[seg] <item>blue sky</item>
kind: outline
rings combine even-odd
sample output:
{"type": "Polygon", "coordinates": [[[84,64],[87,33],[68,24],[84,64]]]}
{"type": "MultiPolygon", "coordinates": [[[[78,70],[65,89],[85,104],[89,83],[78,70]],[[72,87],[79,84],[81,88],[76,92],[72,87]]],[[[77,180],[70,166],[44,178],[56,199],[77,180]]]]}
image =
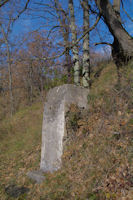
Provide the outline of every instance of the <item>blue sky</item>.
{"type": "MultiPolygon", "coordinates": [[[[20,19],[16,21],[13,27],[12,36],[11,34],[12,40],[13,40],[17,42],[22,37],[27,35],[28,36],[31,31],[41,28],[43,30],[48,30],[54,25],[56,25],[56,21],[53,21],[52,18],[48,22],[46,19],[42,18],[38,18],[38,15],[44,16],[44,12],[42,11],[41,12],[39,11],[32,12],[33,16],[29,15],[31,11],[30,10],[21,15],[20,19]]],[[[96,42],[101,42],[102,39],[105,42],[111,42],[114,40],[108,31],[108,29],[101,20],[98,25],[96,30],[92,31],[90,34],[91,41],[91,45],[92,45],[96,42]],[[101,31],[102,28],[102,33],[101,31]]],[[[79,26],[81,31],[82,23],[82,10],[79,4],[79,1],[75,0],[74,0],[75,10],[76,20],[77,26],[79,26]]],[[[127,31],[133,36],[133,22],[131,22],[123,11],[122,12],[122,17],[124,22],[124,26],[125,26],[127,31]]],[[[131,17],[133,20],[133,0],[123,0],[124,5],[125,9],[131,17]]],[[[35,10],[40,10],[40,8],[43,10],[43,7],[40,7],[37,5],[32,3],[33,1],[31,0],[31,2],[29,6],[29,8],[33,8],[33,6],[35,10]]],[[[109,48],[102,45],[95,48],[96,51],[103,52],[103,48],[109,48]]],[[[64,7],[67,7],[67,1],[63,0],[62,0],[63,4],[64,7]]],[[[42,0],[44,1],[39,0],[39,1],[36,0],[36,2],[41,2],[47,3],[50,1],[46,0],[42,0]]],[[[91,26],[94,22],[94,19],[92,17],[90,22],[91,26]]],[[[49,14],[45,12],[47,18],[51,16],[49,14]]],[[[25,0],[24,0],[21,6],[23,7],[24,5],[25,0]]]]}

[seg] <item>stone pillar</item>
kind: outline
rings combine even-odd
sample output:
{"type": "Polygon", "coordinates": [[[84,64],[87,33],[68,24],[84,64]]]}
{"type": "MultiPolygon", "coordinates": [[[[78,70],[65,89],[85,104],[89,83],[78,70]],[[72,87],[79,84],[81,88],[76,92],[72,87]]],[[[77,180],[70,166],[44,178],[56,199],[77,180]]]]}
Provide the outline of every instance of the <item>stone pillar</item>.
{"type": "Polygon", "coordinates": [[[79,86],[77,86],[70,84],[66,84],[61,86],[51,89],[48,93],[44,107],[43,125],[42,130],[42,141],[41,158],[41,162],[40,167],[41,171],[46,172],[50,171],[51,172],[58,170],[61,166],[61,159],[63,152],[63,138],[65,134],[65,113],[67,112],[68,108],[71,104],[74,104],[81,108],[89,109],[88,108],[88,98],[89,90],[79,86]]]}

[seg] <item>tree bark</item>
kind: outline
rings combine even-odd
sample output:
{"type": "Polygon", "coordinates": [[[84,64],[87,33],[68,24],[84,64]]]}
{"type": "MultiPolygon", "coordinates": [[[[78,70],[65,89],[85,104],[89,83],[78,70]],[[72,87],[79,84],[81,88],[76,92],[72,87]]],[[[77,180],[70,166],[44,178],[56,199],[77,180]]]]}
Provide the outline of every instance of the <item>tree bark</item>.
{"type": "Polygon", "coordinates": [[[67,70],[68,81],[70,84],[71,80],[71,65],[72,61],[71,63],[71,58],[69,46],[69,36],[70,32],[69,27],[69,23],[67,19],[67,12],[64,10],[63,9],[59,3],[59,1],[58,0],[54,0],[55,2],[55,6],[56,12],[58,16],[58,18],[61,28],[62,35],[64,40],[64,46],[66,51],[65,52],[65,67],[67,70]]]}
{"type": "MultiPolygon", "coordinates": [[[[79,59],[79,55],[78,46],[76,45],[74,45],[72,49],[73,56],[74,72],[74,82],[76,85],[80,85],[80,70],[79,59]]],[[[74,9],[73,0],[69,0],[69,4],[70,16],[70,26],[72,37],[72,45],[76,43],[77,39],[77,34],[75,20],[74,9]]]]}
{"type": "Polygon", "coordinates": [[[66,49],[65,54],[65,67],[67,68],[68,82],[70,83],[72,78],[71,75],[71,69],[72,65],[70,52],[69,45],[69,31],[66,31],[64,34],[64,44],[66,49]]]}
{"type": "Polygon", "coordinates": [[[113,0],[113,4],[114,10],[120,14],[120,1],[122,0],[113,0]]]}
{"type": "Polygon", "coordinates": [[[119,0],[118,1],[114,0],[114,4],[113,7],[109,1],[110,0],[95,0],[97,6],[100,12],[100,13],[103,17],[105,22],[109,29],[109,30],[114,38],[114,41],[112,45],[112,56],[115,62],[118,67],[128,62],[133,56],[133,39],[123,27],[121,21],[120,15],[119,12],[120,8],[120,4],[119,0]]]}
{"type": "MultiPolygon", "coordinates": [[[[90,59],[89,44],[89,32],[88,35],[87,33],[83,39],[83,62],[82,75],[83,79],[82,77],[82,82],[84,87],[89,87],[90,76],[89,78],[90,72],[89,74],[90,70],[90,59]]],[[[84,0],[82,1],[83,13],[83,33],[85,33],[89,28],[89,9],[88,0],[84,0]]]]}
{"type": "Polygon", "coordinates": [[[27,79],[28,83],[28,98],[30,103],[34,102],[33,101],[33,72],[32,65],[32,61],[30,61],[28,65],[28,81],[27,79]]]}

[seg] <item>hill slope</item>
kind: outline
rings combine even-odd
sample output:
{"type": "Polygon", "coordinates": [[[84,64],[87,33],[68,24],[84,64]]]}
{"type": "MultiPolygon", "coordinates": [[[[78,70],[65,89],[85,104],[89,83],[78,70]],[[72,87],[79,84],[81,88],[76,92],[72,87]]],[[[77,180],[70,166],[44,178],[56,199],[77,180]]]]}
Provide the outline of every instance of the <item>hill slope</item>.
{"type": "Polygon", "coordinates": [[[133,160],[133,133],[132,129],[133,123],[132,116],[133,118],[133,78],[133,65],[131,64],[124,69],[121,70],[121,88],[117,83],[117,73],[114,64],[110,64],[104,67],[99,78],[95,79],[88,99],[90,106],[89,112],[82,112],[74,106],[71,107],[67,117],[67,125],[70,137],[68,144],[64,150],[62,169],[52,174],[46,174],[46,180],[41,185],[37,185],[27,178],[26,173],[31,170],[35,170],[39,168],[41,144],[41,129],[43,109],[42,103],[37,103],[26,109],[16,113],[12,119],[4,119],[0,126],[0,164],[0,199],[2,200],[9,199],[11,200],[15,198],[5,192],[5,188],[12,185],[23,186],[29,189],[29,192],[25,194],[19,195],[15,199],[24,200],[52,200],[50,199],[59,200],[67,199],[78,200],[103,200],[108,199],[113,200],[131,200],[133,196],[133,168],[132,164],[133,160]]]}

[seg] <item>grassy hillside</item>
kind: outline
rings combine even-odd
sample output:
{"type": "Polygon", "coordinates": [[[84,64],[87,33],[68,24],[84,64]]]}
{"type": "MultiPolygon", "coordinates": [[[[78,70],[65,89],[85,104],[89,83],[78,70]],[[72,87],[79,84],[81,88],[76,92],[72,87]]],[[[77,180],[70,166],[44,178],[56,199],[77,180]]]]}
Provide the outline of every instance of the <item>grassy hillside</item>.
{"type": "Polygon", "coordinates": [[[14,199],[23,200],[63,200],[67,199],[78,200],[133,200],[133,130],[132,132],[133,124],[133,64],[130,63],[130,65],[120,71],[121,75],[121,88],[117,83],[117,74],[114,64],[104,65],[99,78],[94,78],[90,94],[88,100],[90,107],[88,112],[82,112],[74,106],[71,107],[68,117],[69,134],[70,136],[68,144],[65,148],[63,158],[63,165],[61,170],[52,174],[45,174],[46,177],[45,182],[39,185],[29,180],[26,175],[27,171],[39,169],[41,144],[41,132],[43,108],[42,103],[38,102],[27,108],[20,111],[14,115],[12,119],[4,119],[0,125],[0,200],[10,200],[14,199]],[[30,191],[15,198],[7,194],[4,189],[11,185],[23,186],[29,189],[30,191]]]}

